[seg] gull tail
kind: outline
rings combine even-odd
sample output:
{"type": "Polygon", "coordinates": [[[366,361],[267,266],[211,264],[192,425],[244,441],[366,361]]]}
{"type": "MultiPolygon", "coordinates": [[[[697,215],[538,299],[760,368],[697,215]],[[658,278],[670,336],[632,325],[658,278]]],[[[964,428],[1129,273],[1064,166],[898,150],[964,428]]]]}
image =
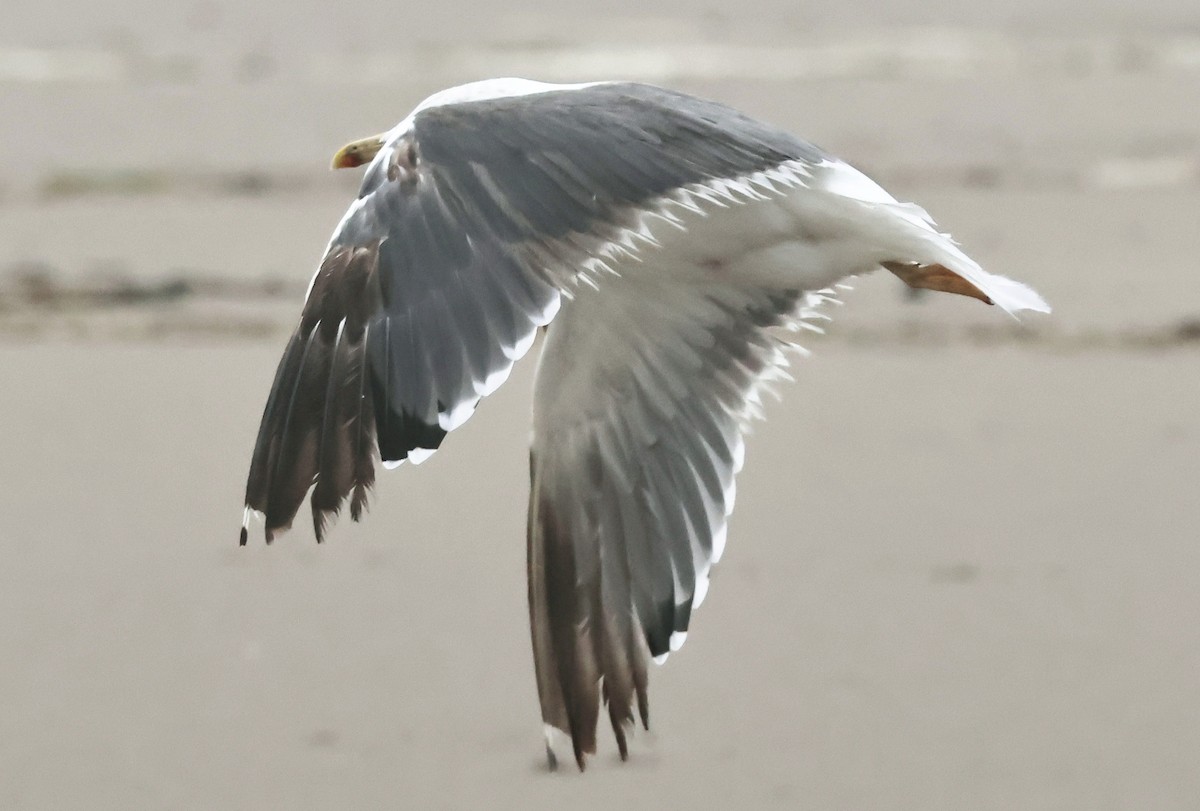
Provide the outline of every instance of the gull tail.
{"type": "Polygon", "coordinates": [[[918,205],[899,202],[867,176],[842,161],[829,161],[819,166],[814,185],[842,202],[842,206],[833,206],[832,216],[847,215],[846,221],[853,223],[863,244],[870,245],[874,259],[910,286],[969,296],[997,306],[1014,316],[1022,311],[1049,313],[1052,309],[1037,292],[1023,283],[985,271],[959,248],[948,234],[940,233],[931,217],[918,205]]]}
{"type": "Polygon", "coordinates": [[[1051,313],[1051,308],[1035,290],[1018,281],[986,271],[958,247],[949,235],[938,232],[926,213],[916,205],[896,204],[874,204],[875,211],[888,216],[890,236],[900,258],[883,261],[881,265],[896,275],[909,286],[969,296],[997,306],[1014,316],[1021,311],[1051,313]]]}

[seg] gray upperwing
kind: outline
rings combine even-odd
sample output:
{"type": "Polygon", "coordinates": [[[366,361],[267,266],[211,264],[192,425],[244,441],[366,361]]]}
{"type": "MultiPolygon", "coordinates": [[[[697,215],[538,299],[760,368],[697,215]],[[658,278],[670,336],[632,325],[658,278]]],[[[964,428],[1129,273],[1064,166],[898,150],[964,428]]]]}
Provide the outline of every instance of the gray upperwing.
{"type": "Polygon", "coordinates": [[[246,506],[265,515],[267,537],[290,526],[310,487],[315,531],[320,540],[326,519],[350,496],[352,517],[360,517],[373,480],[375,455],[386,463],[419,462],[433,452],[447,434],[470,416],[480,399],[504,382],[512,366],[531,346],[537,327],[547,324],[558,309],[560,294],[543,269],[535,268],[513,245],[500,239],[480,212],[443,186],[439,173],[417,161],[404,174],[387,172],[397,150],[408,149],[403,139],[381,151],[365,178],[363,191],[336,230],[307,297],[299,324],[281,361],[264,413],[247,483],[246,506]]]}
{"type": "Polygon", "coordinates": [[[824,154],[811,145],[718,104],[645,85],[614,83],[573,89],[429,107],[415,115],[411,130],[398,132],[366,171],[360,195],[337,228],[306,302],[302,320],[281,363],[264,416],[247,486],[247,507],[267,513],[267,532],[288,527],[308,488],[315,483],[313,510],[317,530],[351,490],[360,513],[375,449],[385,462],[421,461],[505,379],[513,362],[528,350],[538,326],[547,324],[559,307],[560,292],[636,218],[639,208],[692,183],[768,170],[786,161],[818,162],[824,154]],[[349,420],[355,428],[350,438],[343,426],[349,420]]]}
{"type": "Polygon", "coordinates": [[[688,185],[769,170],[788,160],[816,164],[827,157],[819,148],[723,105],[646,84],[610,83],[571,89],[432,107],[416,114],[413,125],[422,159],[434,164],[446,187],[468,206],[473,205],[490,230],[506,242],[557,239],[573,233],[595,233],[599,223],[618,223],[623,212],[688,185]]]}

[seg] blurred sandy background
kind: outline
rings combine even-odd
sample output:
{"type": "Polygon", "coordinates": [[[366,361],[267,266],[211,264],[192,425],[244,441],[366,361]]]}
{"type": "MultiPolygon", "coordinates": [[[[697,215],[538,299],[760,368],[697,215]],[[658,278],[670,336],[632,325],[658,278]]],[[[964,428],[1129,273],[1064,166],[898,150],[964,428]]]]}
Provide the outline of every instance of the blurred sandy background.
{"type": "Polygon", "coordinates": [[[13,809],[607,808],[1190,809],[1200,807],[1200,10],[1192,0],[975,3],[947,0],[578,2],[478,3],[5,0],[0,46],[0,808],[13,809]],[[336,146],[391,126],[428,92],[471,79],[510,74],[553,80],[638,78],[716,97],[813,139],[927,208],[988,268],[1031,282],[1057,307],[1054,316],[1018,324],[967,299],[908,299],[893,278],[864,280],[750,441],[729,548],[685,649],[651,677],[652,735],[638,735],[623,767],[606,734],[587,774],[545,774],[527,634],[523,559],[530,360],[427,465],[382,476],[368,523],[342,523],[320,549],[303,526],[274,546],[235,547],[246,464],[271,375],[315,262],[358,179],[325,170],[336,146]]]}

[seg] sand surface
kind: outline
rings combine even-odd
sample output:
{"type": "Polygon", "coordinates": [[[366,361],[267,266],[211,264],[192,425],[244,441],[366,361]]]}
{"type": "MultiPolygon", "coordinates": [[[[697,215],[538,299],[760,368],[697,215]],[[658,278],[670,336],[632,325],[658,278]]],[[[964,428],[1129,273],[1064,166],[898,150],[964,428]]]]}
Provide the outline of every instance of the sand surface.
{"type": "Polygon", "coordinates": [[[277,19],[270,4],[42,3],[13,0],[0,41],[0,645],[0,807],[15,809],[605,808],[1190,809],[1200,805],[1200,123],[1200,14],[1194,4],[1161,0],[1132,15],[1122,4],[750,3],[736,17],[723,5],[617,3],[606,16],[567,2],[481,10],[450,3],[420,14],[388,3],[294,3],[277,19]],[[342,522],[320,548],[303,525],[273,546],[235,547],[245,469],[270,378],[317,256],[356,182],[323,166],[340,142],[389,126],[432,89],[482,75],[526,72],[552,79],[590,79],[599,70],[703,92],[795,129],[870,171],[898,195],[918,200],[988,268],[1030,281],[1057,307],[1054,316],[1017,323],[963,298],[907,298],[894,278],[863,279],[750,439],[727,551],[683,650],[651,674],[652,733],[637,735],[624,765],[605,731],[587,774],[545,772],[526,624],[523,541],[531,361],[423,466],[382,475],[368,522],[342,522]]]}

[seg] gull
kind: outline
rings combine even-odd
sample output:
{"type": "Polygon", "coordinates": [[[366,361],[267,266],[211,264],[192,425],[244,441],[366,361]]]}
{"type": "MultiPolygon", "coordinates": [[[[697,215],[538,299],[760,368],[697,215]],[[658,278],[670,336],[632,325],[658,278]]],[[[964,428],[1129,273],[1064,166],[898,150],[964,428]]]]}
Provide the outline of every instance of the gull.
{"type": "Polygon", "coordinates": [[[360,192],[333,232],[271,386],[250,465],[240,543],[246,545],[251,516],[262,515],[267,542],[291,525],[308,492],[316,539],[348,500],[351,519],[361,519],[380,461],[385,468],[423,461],[499,387],[545,327],[535,386],[527,540],[528,596],[537,689],[550,766],[556,763],[555,746],[569,745],[579,769],[594,751],[603,702],[623,761],[635,718],[648,729],[648,665],[679,649],[724,549],[748,421],[759,414],[762,388],[783,377],[795,331],[820,330],[821,310],[847,278],[885,268],[910,286],[969,296],[1009,312],[1050,310],[1027,285],[983,271],[918,205],[899,202],[864,174],[815,146],[718,103],[648,85],[623,82],[555,84],[496,78],[432,94],[392,130],[342,147],[333,168],[366,167],[360,192]]]}

